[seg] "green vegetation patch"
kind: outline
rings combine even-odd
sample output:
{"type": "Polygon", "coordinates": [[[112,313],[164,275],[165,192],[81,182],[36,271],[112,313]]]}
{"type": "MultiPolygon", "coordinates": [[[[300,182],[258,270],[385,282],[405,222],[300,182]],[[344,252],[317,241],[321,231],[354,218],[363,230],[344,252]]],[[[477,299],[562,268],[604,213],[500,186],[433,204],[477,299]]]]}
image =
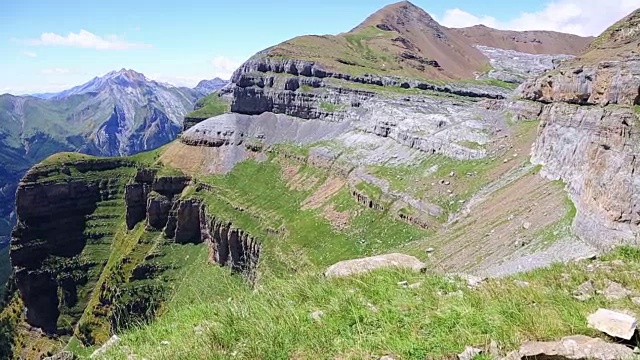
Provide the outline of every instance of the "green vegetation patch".
{"type": "Polygon", "coordinates": [[[221,96],[218,92],[215,92],[199,100],[198,101],[195,106],[195,110],[187,114],[185,117],[188,118],[206,119],[212,117],[220,115],[226,112],[230,111],[230,105],[229,101],[221,96]]]}

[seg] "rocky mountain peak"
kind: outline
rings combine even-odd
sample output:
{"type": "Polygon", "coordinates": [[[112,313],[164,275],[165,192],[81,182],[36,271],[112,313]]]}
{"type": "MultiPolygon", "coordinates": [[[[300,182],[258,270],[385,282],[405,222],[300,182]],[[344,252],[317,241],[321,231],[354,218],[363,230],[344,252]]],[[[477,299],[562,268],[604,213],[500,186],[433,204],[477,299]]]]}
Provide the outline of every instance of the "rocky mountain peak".
{"type": "Polygon", "coordinates": [[[367,18],[364,22],[354,29],[353,31],[372,26],[375,26],[381,30],[390,31],[395,31],[401,33],[411,32],[412,30],[421,32],[434,33],[444,36],[441,25],[437,22],[425,11],[421,8],[408,1],[403,1],[386,6],[367,18]]]}
{"type": "Polygon", "coordinates": [[[124,81],[133,82],[144,81],[148,81],[144,74],[135,71],[130,69],[123,68],[118,71],[112,71],[105,75],[104,78],[112,79],[115,81],[124,81]]]}

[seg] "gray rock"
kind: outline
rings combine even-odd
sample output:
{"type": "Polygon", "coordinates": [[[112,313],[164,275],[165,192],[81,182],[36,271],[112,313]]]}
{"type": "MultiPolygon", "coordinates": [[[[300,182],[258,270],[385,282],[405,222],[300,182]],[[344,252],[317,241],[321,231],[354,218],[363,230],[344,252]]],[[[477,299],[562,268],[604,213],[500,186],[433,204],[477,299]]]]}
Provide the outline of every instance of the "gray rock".
{"type": "Polygon", "coordinates": [[[396,268],[412,270],[418,272],[426,270],[426,265],[413,256],[396,253],[392,254],[381,255],[366,258],[347,260],[339,262],[329,267],[324,274],[328,277],[342,277],[365,273],[378,269],[385,268],[396,268]]]}
{"type": "Polygon", "coordinates": [[[637,324],[637,320],[635,317],[622,313],[606,309],[600,309],[587,317],[588,326],[603,332],[611,336],[623,339],[630,340],[633,336],[636,330],[637,324]]]}
{"type": "Polygon", "coordinates": [[[469,274],[461,273],[456,273],[454,274],[450,274],[453,276],[458,277],[466,281],[469,288],[474,288],[479,286],[487,279],[484,277],[482,277],[469,274]]]}
{"type": "Polygon", "coordinates": [[[632,302],[637,305],[640,305],[640,297],[635,297],[631,299],[632,302]]]}
{"type": "Polygon", "coordinates": [[[592,280],[588,280],[580,285],[574,292],[574,298],[575,298],[581,301],[586,301],[590,299],[594,294],[595,296],[596,291],[592,280]]]}
{"type": "Polygon", "coordinates": [[[90,358],[98,358],[102,356],[110,349],[116,345],[120,342],[120,338],[116,335],[113,335],[112,337],[99,348],[96,350],[91,354],[90,358]]]}
{"type": "Polygon", "coordinates": [[[459,360],[472,360],[477,356],[482,354],[483,350],[469,346],[467,346],[462,353],[458,354],[457,356],[459,360]]]}
{"type": "Polygon", "coordinates": [[[505,360],[555,359],[561,360],[623,360],[630,359],[633,355],[633,350],[623,345],[608,343],[601,339],[597,338],[592,338],[581,335],[576,335],[563,338],[557,342],[528,342],[523,344],[518,351],[507,356],[505,360]]]}
{"type": "Polygon", "coordinates": [[[319,321],[324,317],[325,313],[325,312],[321,310],[316,310],[318,311],[315,311],[310,314],[310,318],[315,321],[319,321]]]}
{"type": "Polygon", "coordinates": [[[620,300],[628,297],[632,292],[625,288],[620,284],[609,280],[607,287],[604,289],[603,293],[606,299],[611,301],[616,300],[620,300]]]}
{"type": "Polygon", "coordinates": [[[518,280],[517,280],[515,281],[514,282],[514,283],[516,286],[524,288],[524,287],[528,287],[530,285],[529,282],[522,281],[518,280]]]}

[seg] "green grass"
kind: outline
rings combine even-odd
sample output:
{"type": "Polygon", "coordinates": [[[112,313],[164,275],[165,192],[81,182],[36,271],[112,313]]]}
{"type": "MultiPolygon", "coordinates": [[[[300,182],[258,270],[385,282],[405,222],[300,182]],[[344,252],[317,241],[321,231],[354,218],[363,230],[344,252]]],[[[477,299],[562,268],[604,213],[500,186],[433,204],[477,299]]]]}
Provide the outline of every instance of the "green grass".
{"type": "Polygon", "coordinates": [[[223,269],[204,265],[206,251],[202,248],[189,270],[194,275],[187,277],[175,300],[174,308],[152,324],[123,334],[121,344],[108,354],[109,359],[125,359],[129,353],[142,355],[148,359],[225,359],[232,356],[238,359],[335,359],[359,359],[390,354],[401,359],[421,359],[460,353],[468,345],[484,347],[493,339],[507,352],[528,340],[555,340],[574,333],[600,337],[600,332],[587,327],[586,316],[600,307],[627,308],[639,312],[640,307],[627,299],[611,302],[599,294],[589,301],[581,302],[573,298],[571,292],[586,280],[593,279],[597,288],[602,288],[607,279],[619,282],[631,290],[640,291],[636,276],[640,268],[640,250],[623,248],[607,256],[604,260],[624,259],[625,265],[616,271],[596,270],[591,272],[586,270],[587,262],[558,265],[528,273],[487,282],[477,289],[468,289],[462,281],[452,282],[437,274],[417,274],[394,270],[386,270],[344,279],[329,280],[316,273],[299,273],[292,277],[263,278],[255,291],[223,269]],[[422,284],[417,288],[402,288],[397,284],[401,281],[422,284]],[[325,312],[320,321],[311,320],[310,313],[319,310],[325,312]],[[516,286],[514,279],[531,283],[528,287],[516,286]],[[166,340],[169,345],[159,345],[166,340]]]}
{"type": "Polygon", "coordinates": [[[319,108],[323,111],[331,113],[340,111],[344,110],[346,106],[342,104],[336,104],[328,102],[322,101],[324,102],[320,102],[319,108]]]}
{"type": "MultiPolygon", "coordinates": [[[[284,269],[292,268],[301,269],[328,265],[337,261],[353,257],[375,254],[425,236],[426,232],[399,221],[394,220],[385,213],[363,208],[354,213],[348,228],[343,231],[337,231],[332,228],[331,223],[321,216],[321,209],[301,210],[301,203],[323,183],[327,176],[324,171],[305,165],[301,168],[300,173],[306,179],[316,178],[315,186],[305,190],[292,190],[282,177],[282,169],[275,157],[271,161],[260,163],[249,161],[238,164],[227,176],[199,176],[198,181],[206,182],[216,187],[215,193],[202,192],[192,195],[203,200],[212,214],[225,221],[232,221],[234,225],[260,239],[263,244],[264,263],[269,264],[265,271],[280,272],[284,269]],[[284,234],[278,236],[269,233],[268,229],[284,229],[284,234]]],[[[359,207],[354,199],[342,196],[337,200],[343,209],[359,207]]]]}
{"type": "Polygon", "coordinates": [[[219,93],[215,92],[201,99],[197,102],[195,106],[195,110],[189,113],[184,117],[189,118],[193,118],[204,119],[220,115],[226,112],[230,111],[230,103],[226,99],[221,97],[219,93]]]}

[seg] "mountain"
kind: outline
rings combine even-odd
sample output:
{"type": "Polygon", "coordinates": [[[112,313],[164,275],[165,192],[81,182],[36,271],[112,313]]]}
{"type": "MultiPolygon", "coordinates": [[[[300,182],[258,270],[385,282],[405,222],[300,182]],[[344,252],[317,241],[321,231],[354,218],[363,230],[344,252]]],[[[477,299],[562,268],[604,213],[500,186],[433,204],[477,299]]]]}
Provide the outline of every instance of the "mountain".
{"type": "MultiPolygon", "coordinates": [[[[496,338],[492,356],[536,357],[516,352],[519,342],[573,334],[596,335],[585,320],[592,310],[624,304],[603,294],[624,286],[637,293],[640,251],[633,247],[638,238],[638,119],[635,109],[640,77],[636,56],[628,51],[636,40],[636,12],[597,38],[580,54],[581,38],[554,33],[513,33],[489,29],[476,39],[463,29],[447,29],[414,4],[403,2],[383,8],[349,32],[333,36],[302,36],[261,51],[240,66],[225,87],[199,100],[194,111],[184,116],[183,133],[164,147],[132,156],[111,158],[68,153],[55,154],[30,168],[17,186],[15,225],[10,254],[15,272],[0,319],[0,354],[37,358],[64,348],[87,355],[106,342],[103,358],[262,358],[318,358],[358,358],[455,358],[468,346],[482,346],[496,338]],[[616,243],[628,246],[605,254],[616,243]]],[[[573,337],[566,341],[592,352],[590,345],[616,346],[606,341],[573,337]]],[[[542,347],[557,357],[559,345],[544,343],[542,347]]],[[[80,99],[96,96],[91,92],[69,96],[80,99]]],[[[128,74],[122,82],[137,83],[128,74]]]]}
{"type": "Polygon", "coordinates": [[[59,151],[76,151],[95,155],[112,156],[127,155],[156,148],[174,139],[181,130],[183,116],[192,109],[200,93],[192,89],[175,87],[150,80],[143,75],[132,70],[121,69],[93,79],[87,83],[53,95],[48,99],[26,96],[0,95],[0,193],[0,242],[5,244],[15,217],[14,212],[15,190],[19,180],[32,165],[59,151]]]}
{"type": "Polygon", "coordinates": [[[217,77],[210,80],[203,80],[198,83],[194,89],[194,90],[199,92],[204,95],[208,95],[226,86],[229,82],[228,80],[224,80],[217,77]]]}
{"type": "Polygon", "coordinates": [[[477,72],[483,72],[490,66],[488,60],[474,45],[478,44],[536,54],[542,53],[575,54],[589,43],[589,39],[572,35],[549,32],[529,32],[521,33],[500,31],[493,29],[479,33],[475,31],[489,28],[452,29],[442,26],[423,10],[406,0],[386,7],[367,18],[363,23],[346,33],[335,36],[303,36],[295,38],[266,50],[259,56],[293,58],[321,63],[329,71],[358,75],[369,72],[391,76],[405,76],[424,79],[454,79],[473,78],[477,72]],[[522,43],[528,39],[537,45],[526,46],[522,43]],[[538,44],[544,40],[544,45],[538,44]]]}

